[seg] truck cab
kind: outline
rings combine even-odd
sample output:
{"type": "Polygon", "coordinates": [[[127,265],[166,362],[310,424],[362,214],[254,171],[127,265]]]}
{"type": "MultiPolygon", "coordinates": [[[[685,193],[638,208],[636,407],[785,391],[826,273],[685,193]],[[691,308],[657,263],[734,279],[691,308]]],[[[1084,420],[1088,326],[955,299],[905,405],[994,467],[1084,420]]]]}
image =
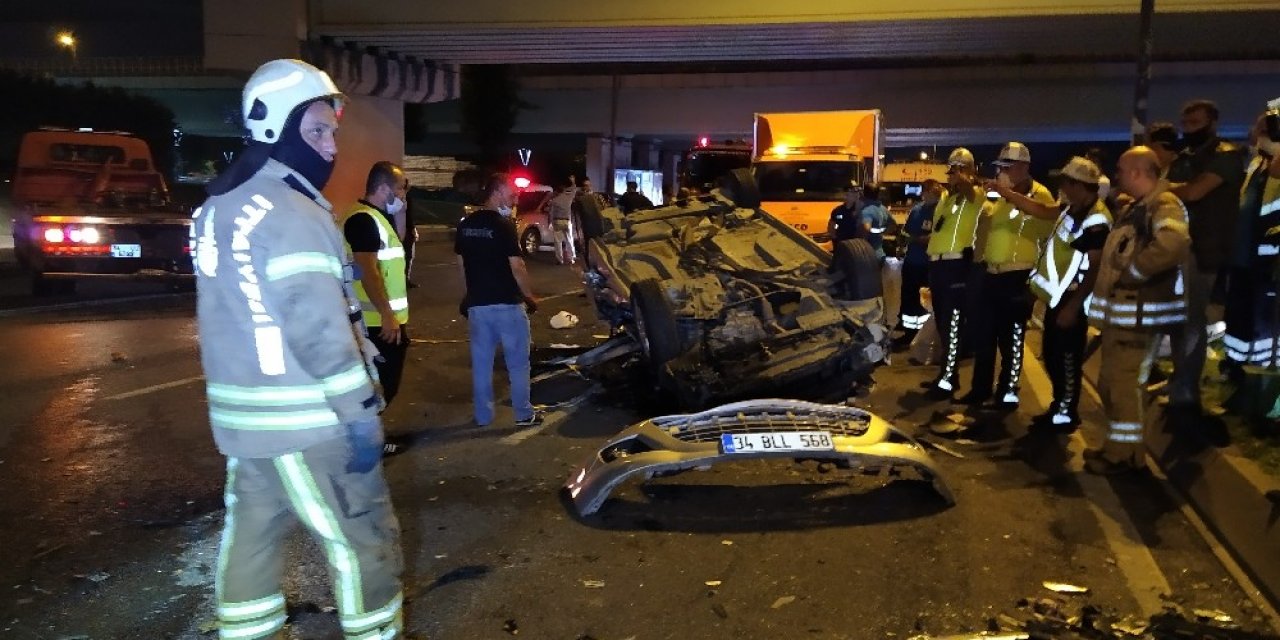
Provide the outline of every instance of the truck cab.
{"type": "Polygon", "coordinates": [[[756,114],[753,171],[761,196],[763,209],[823,244],[830,241],[827,229],[831,211],[844,201],[845,190],[879,178],[881,139],[881,119],[879,110],[843,111],[756,114]]]}

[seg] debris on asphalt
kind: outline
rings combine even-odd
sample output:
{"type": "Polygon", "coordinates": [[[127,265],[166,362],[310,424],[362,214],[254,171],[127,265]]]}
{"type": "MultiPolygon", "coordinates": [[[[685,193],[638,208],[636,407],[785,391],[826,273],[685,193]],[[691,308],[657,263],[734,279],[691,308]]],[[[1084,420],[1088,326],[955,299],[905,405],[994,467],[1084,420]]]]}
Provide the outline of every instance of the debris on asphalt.
{"type": "Polygon", "coordinates": [[[117,363],[123,363],[127,361],[127,356],[122,352],[116,351],[111,353],[111,358],[112,362],[117,363]]]}
{"type": "Polygon", "coordinates": [[[788,595],[777,598],[773,603],[770,608],[775,610],[792,603],[796,600],[795,596],[788,595]]]}
{"type": "Polygon", "coordinates": [[[1219,610],[1193,609],[1193,613],[1198,619],[1209,620],[1222,623],[1233,623],[1233,618],[1229,615],[1219,610]]]}
{"type": "Polygon", "coordinates": [[[514,636],[519,634],[519,628],[517,623],[515,619],[509,619],[504,622],[502,629],[509,634],[514,636]]]}
{"type": "Polygon", "coordinates": [[[712,605],[711,609],[716,615],[722,619],[728,619],[729,615],[725,607],[721,603],[717,603],[712,605]]]}
{"type": "Polygon", "coordinates": [[[605,581],[599,580],[593,580],[585,579],[581,581],[584,587],[590,589],[595,589],[604,588],[606,585],[605,581]]]}
{"type": "Polygon", "coordinates": [[[923,438],[919,438],[918,441],[922,444],[953,457],[963,459],[965,455],[957,451],[951,449],[935,441],[923,438]]]}
{"type": "Polygon", "coordinates": [[[726,546],[730,546],[734,544],[735,543],[731,540],[726,539],[721,541],[721,544],[726,546]]]}
{"type": "Polygon", "coordinates": [[[709,580],[704,582],[705,585],[709,587],[716,587],[722,585],[722,580],[709,580]]]}
{"type": "Polygon", "coordinates": [[[88,580],[96,583],[100,583],[104,582],[110,578],[110,574],[104,571],[98,571],[83,577],[88,580]]]}
{"type": "Polygon", "coordinates": [[[1041,584],[1048,590],[1064,594],[1085,594],[1089,593],[1089,588],[1066,583],[1062,583],[1049,581],[1045,581],[1041,584]]]}
{"type": "Polygon", "coordinates": [[[559,329],[559,330],[571,328],[575,326],[579,323],[579,318],[575,315],[567,311],[562,310],[550,318],[550,326],[554,329],[559,329]]]}

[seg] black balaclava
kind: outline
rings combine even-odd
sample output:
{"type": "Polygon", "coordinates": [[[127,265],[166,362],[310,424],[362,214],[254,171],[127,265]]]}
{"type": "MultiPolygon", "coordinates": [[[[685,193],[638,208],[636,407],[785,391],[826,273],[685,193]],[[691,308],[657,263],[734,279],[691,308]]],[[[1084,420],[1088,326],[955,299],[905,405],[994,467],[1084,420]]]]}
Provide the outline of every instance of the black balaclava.
{"type": "Polygon", "coordinates": [[[309,181],[319,191],[325,186],[332,172],[334,163],[326,161],[301,138],[300,123],[303,114],[310,104],[329,98],[317,98],[297,106],[286,119],[280,139],[275,144],[251,140],[229,167],[218,175],[207,185],[206,190],[211,196],[224,195],[247,181],[261,169],[269,158],[273,158],[295,170],[309,181]]]}
{"type": "Polygon", "coordinates": [[[301,137],[300,124],[303,114],[310,105],[316,102],[329,100],[329,98],[319,98],[299,105],[291,112],[284,125],[280,138],[273,146],[270,157],[288,166],[306,179],[316,190],[322,190],[331,176],[335,163],[326,160],[301,137]]]}

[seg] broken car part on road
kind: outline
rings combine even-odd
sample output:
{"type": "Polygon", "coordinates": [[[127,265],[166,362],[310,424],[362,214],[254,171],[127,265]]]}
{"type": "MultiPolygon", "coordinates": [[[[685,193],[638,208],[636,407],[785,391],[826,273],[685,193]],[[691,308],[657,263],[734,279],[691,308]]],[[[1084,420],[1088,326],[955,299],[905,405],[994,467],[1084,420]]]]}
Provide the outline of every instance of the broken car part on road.
{"type": "Polygon", "coordinates": [[[564,487],[581,517],[595,513],[618,485],[637,474],[645,479],[709,466],[720,462],[767,458],[796,458],[829,460],[856,470],[887,472],[899,468],[913,468],[922,480],[928,481],[949,506],[955,499],[943,480],[941,472],[921,445],[905,432],[864,409],[839,405],[826,405],[794,400],[773,399],[737,402],[694,414],[667,415],[646,420],[625,429],[594,452],[590,458],[572,474],[564,487]]]}

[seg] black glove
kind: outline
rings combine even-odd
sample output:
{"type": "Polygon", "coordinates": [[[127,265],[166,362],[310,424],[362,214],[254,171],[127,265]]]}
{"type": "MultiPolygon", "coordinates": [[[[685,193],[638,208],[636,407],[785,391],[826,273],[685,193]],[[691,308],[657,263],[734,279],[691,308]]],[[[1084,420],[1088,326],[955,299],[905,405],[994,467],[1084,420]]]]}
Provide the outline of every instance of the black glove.
{"type": "Polygon", "coordinates": [[[367,473],[375,468],[382,458],[384,437],[380,420],[376,417],[370,419],[347,424],[347,439],[352,451],[351,457],[346,467],[347,473],[367,473]]]}
{"type": "Polygon", "coordinates": [[[459,303],[458,310],[459,314],[465,319],[469,317],[468,314],[468,306],[465,299],[459,303]]]}
{"type": "Polygon", "coordinates": [[[525,305],[527,313],[531,314],[536,312],[538,308],[537,302],[533,298],[529,297],[524,297],[523,302],[525,305]]]}

